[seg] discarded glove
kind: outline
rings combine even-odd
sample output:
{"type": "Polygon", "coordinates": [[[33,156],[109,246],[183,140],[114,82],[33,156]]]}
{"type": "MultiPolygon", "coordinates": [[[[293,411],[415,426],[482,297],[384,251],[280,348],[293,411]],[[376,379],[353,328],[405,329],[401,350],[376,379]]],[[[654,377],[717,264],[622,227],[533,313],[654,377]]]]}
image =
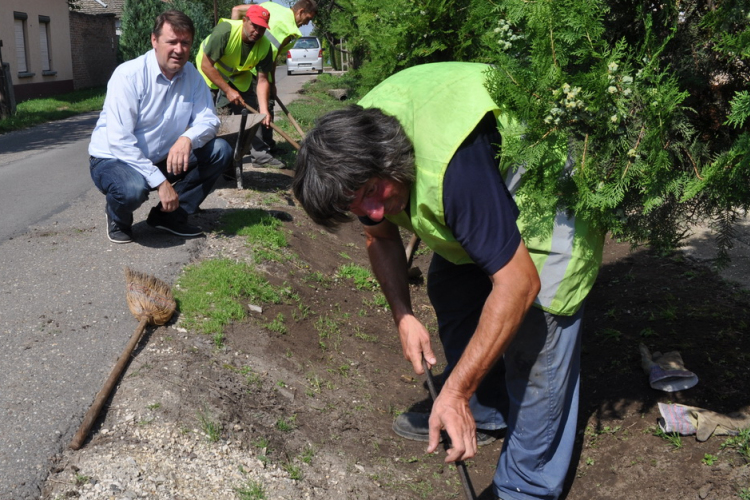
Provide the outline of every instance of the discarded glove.
{"type": "Polygon", "coordinates": [[[639,349],[641,353],[641,358],[643,370],[649,377],[650,386],[655,389],[670,392],[674,392],[688,389],[694,387],[698,382],[698,377],[692,372],[685,369],[683,359],[678,351],[673,351],[662,354],[656,351],[652,355],[644,344],[640,344],[639,349]]]}
{"type": "Polygon", "coordinates": [[[741,430],[750,428],[750,406],[739,411],[726,414],[722,414],[701,408],[675,404],[658,403],[659,410],[662,416],[658,421],[659,425],[664,432],[676,432],[682,435],[696,435],[697,440],[703,442],[713,435],[738,435],[741,430]]]}

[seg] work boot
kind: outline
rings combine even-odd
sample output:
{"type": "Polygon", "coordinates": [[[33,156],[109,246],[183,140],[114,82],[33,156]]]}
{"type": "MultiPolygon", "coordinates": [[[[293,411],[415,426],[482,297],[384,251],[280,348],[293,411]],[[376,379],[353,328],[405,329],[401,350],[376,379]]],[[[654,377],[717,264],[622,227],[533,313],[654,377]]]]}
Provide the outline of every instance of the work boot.
{"type": "MultiPolygon", "coordinates": [[[[429,440],[429,413],[406,412],[397,416],[393,423],[392,428],[397,435],[410,440],[428,442],[429,440]]],[[[477,429],[477,442],[478,446],[483,446],[491,443],[498,439],[504,430],[500,430],[494,431],[477,429]]]]}
{"type": "Polygon", "coordinates": [[[133,241],[131,228],[123,228],[110,219],[109,215],[105,213],[106,217],[106,223],[107,235],[109,240],[114,243],[120,244],[129,243],[133,241]]]}
{"type": "Polygon", "coordinates": [[[193,226],[187,223],[186,216],[181,216],[173,212],[165,212],[161,211],[161,206],[158,205],[152,208],[146,221],[148,225],[158,229],[164,230],[176,235],[184,237],[193,237],[203,235],[203,230],[197,226],[193,226]]]}

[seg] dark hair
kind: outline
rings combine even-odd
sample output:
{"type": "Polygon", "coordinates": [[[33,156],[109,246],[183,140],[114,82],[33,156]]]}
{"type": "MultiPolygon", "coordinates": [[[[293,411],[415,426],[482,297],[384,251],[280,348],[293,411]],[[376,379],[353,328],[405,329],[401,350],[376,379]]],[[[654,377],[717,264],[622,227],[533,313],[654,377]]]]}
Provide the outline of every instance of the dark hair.
{"type": "Polygon", "coordinates": [[[413,146],[397,119],[386,115],[377,108],[364,109],[356,104],[346,108],[328,113],[318,120],[315,127],[304,139],[297,157],[292,188],[295,196],[315,223],[334,229],[339,223],[351,221],[352,217],[347,209],[354,198],[354,193],[372,178],[381,178],[401,182],[409,186],[414,180],[415,174],[413,146]]]}
{"type": "Polygon", "coordinates": [[[169,24],[175,33],[189,33],[193,39],[195,35],[195,30],[193,22],[189,16],[178,10],[170,10],[162,13],[157,17],[152,32],[157,38],[161,35],[162,28],[165,23],[169,24]]]}
{"type": "Polygon", "coordinates": [[[315,0],[299,0],[293,5],[292,10],[297,13],[299,10],[304,9],[308,13],[313,15],[317,14],[318,7],[315,0]]]}

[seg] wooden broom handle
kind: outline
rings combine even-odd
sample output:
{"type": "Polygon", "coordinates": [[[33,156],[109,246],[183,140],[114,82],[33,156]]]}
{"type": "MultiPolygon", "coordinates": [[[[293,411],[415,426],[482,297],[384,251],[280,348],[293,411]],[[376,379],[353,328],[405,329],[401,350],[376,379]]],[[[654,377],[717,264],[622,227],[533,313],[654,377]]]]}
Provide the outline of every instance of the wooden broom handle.
{"type": "MultiPolygon", "coordinates": [[[[295,149],[299,150],[300,148],[299,144],[294,140],[287,134],[282,130],[272,121],[270,123],[271,128],[281,135],[284,139],[288,141],[295,149]]],[[[256,114],[260,114],[257,110],[245,103],[245,107],[250,111],[256,114]]]]}
{"type": "Polygon", "coordinates": [[[148,323],[148,318],[144,318],[140,322],[127,345],[118,359],[108,378],[97,395],[92,405],[87,412],[77,432],[68,447],[73,450],[79,450],[86,439],[90,430],[113,389],[117,383],[122,373],[130,358],[130,356],[138,343],[148,323]]]}

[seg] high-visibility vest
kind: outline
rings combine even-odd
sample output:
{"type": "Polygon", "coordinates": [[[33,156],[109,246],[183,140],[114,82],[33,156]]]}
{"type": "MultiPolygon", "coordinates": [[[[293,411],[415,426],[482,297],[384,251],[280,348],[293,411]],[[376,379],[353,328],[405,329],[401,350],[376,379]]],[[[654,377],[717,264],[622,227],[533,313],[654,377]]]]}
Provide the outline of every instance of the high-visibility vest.
{"type": "Polygon", "coordinates": [[[281,44],[287,37],[291,36],[292,38],[288,44],[293,42],[296,39],[302,36],[301,30],[297,27],[293,9],[273,2],[264,2],[264,7],[270,12],[269,27],[263,36],[268,39],[271,44],[274,61],[282,48],[281,44]]]}
{"type": "MultiPolygon", "coordinates": [[[[489,66],[477,63],[446,62],[421,65],[404,70],[390,77],[369,92],[359,103],[364,107],[375,107],[398,119],[414,146],[416,167],[416,180],[411,187],[409,209],[387,219],[416,233],[429,248],[456,265],[473,262],[445,224],[443,201],[443,181],[448,164],[459,147],[487,113],[494,112],[501,135],[522,133],[520,126],[501,111],[500,107],[492,100],[485,86],[486,76],[489,66]]],[[[554,314],[572,315],[579,309],[594,283],[600,266],[603,243],[603,232],[593,230],[585,221],[560,211],[531,222],[519,217],[518,226],[540,277],[542,287],[535,302],[536,306],[554,314]]],[[[524,210],[524,199],[517,194],[524,170],[501,167],[501,172],[522,214],[524,210]]],[[[566,162],[566,152],[562,152],[559,161],[566,162]]]]}
{"type": "MultiPolygon", "coordinates": [[[[215,62],[214,66],[226,81],[231,82],[239,91],[246,92],[250,87],[253,76],[252,69],[265,58],[270,48],[270,43],[264,36],[255,42],[250,52],[244,61],[240,61],[242,48],[242,20],[232,20],[221,18],[219,22],[228,22],[231,26],[230,36],[227,45],[221,58],[215,62]]],[[[196,57],[196,65],[207,84],[213,89],[219,88],[203,72],[201,68],[204,49],[211,35],[202,42],[196,57]]]]}

